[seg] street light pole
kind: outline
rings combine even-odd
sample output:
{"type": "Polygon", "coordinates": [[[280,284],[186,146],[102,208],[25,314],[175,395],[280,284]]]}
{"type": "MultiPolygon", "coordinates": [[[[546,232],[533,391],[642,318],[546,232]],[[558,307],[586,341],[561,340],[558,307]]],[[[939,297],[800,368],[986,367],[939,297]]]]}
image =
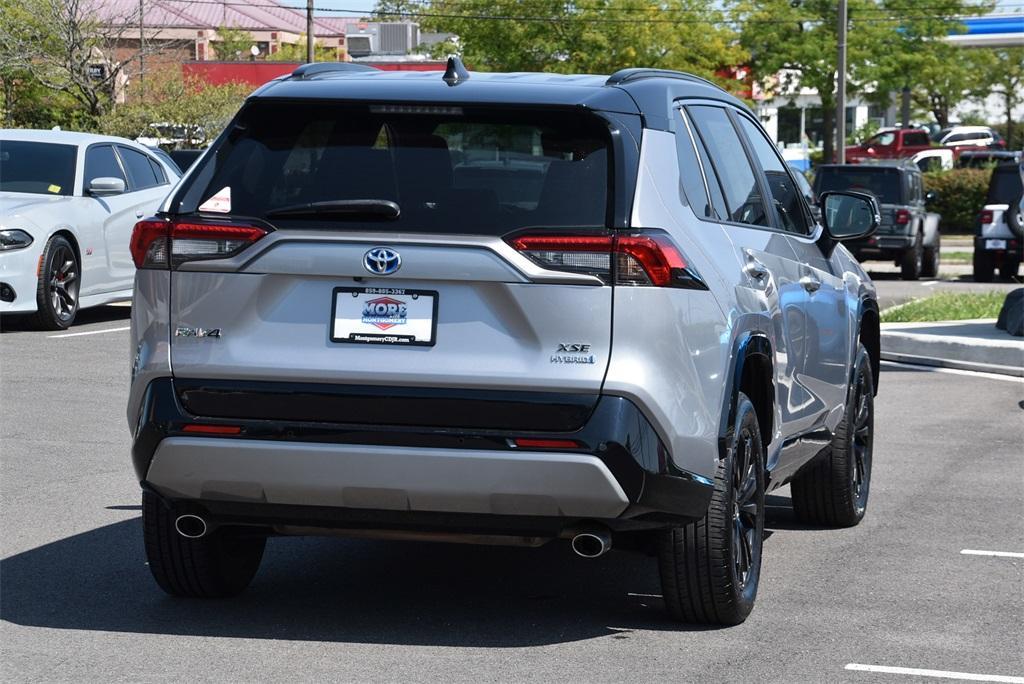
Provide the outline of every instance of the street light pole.
{"type": "Polygon", "coordinates": [[[144,0],[139,0],[139,80],[140,100],[144,100],[145,89],[144,86],[145,64],[144,21],[144,0]]]}
{"type": "Polygon", "coordinates": [[[307,0],[307,7],[306,24],[307,28],[306,32],[307,42],[307,50],[306,63],[314,63],[314,46],[313,23],[313,9],[314,7],[313,0],[307,0]]]}
{"type": "Polygon", "coordinates": [[[838,53],[837,67],[838,75],[836,115],[836,131],[837,161],[841,164],[845,164],[846,112],[846,78],[847,0],[838,0],[838,29],[837,33],[838,53]]]}

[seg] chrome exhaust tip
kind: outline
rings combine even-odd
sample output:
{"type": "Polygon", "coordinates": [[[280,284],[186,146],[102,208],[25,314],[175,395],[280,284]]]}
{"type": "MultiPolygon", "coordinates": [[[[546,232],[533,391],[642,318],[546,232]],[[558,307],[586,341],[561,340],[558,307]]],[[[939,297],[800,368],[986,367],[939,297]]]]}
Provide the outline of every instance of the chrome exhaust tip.
{"type": "Polygon", "coordinates": [[[612,545],[610,535],[605,531],[588,531],[579,533],[572,537],[571,545],[574,552],[581,557],[586,558],[596,558],[602,556],[610,550],[612,545]]]}
{"type": "Polygon", "coordinates": [[[174,524],[176,531],[183,537],[190,539],[198,539],[206,535],[208,531],[208,527],[206,521],[197,515],[185,514],[177,517],[174,524]]]}

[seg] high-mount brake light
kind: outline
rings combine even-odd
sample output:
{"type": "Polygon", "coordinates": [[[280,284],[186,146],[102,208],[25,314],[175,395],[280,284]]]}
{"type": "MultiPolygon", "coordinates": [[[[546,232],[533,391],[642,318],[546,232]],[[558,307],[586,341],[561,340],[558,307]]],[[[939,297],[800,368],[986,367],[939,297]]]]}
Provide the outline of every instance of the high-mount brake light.
{"type": "Polygon", "coordinates": [[[169,269],[192,260],[225,258],[233,255],[266,235],[267,231],[261,227],[243,224],[215,223],[146,219],[136,224],[131,239],[130,250],[137,269],[169,269]]]}
{"type": "Polygon", "coordinates": [[[586,273],[600,278],[609,284],[624,285],[707,289],[705,284],[666,232],[655,230],[644,230],[625,234],[529,234],[513,236],[507,239],[512,247],[547,269],[586,273]]]}

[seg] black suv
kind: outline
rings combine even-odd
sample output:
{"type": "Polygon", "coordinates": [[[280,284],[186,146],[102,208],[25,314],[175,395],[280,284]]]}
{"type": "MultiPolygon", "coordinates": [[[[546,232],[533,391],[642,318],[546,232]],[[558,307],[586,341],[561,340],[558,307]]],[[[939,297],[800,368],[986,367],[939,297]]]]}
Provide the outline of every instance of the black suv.
{"type": "Polygon", "coordinates": [[[881,209],[881,221],[877,234],[860,241],[847,242],[847,248],[860,260],[893,260],[901,269],[901,277],[906,280],[915,280],[922,276],[932,278],[938,276],[940,253],[939,215],[926,212],[926,205],[935,199],[935,193],[924,193],[921,172],[915,165],[904,162],[883,162],[875,164],[824,165],[817,169],[813,188],[818,195],[824,192],[853,190],[870,193],[876,197],[881,209]]]}

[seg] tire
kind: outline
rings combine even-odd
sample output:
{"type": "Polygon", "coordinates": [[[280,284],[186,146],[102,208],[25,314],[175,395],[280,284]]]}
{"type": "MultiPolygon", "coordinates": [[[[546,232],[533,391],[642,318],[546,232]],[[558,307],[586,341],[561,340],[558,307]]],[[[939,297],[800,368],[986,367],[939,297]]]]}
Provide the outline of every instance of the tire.
{"type": "Polygon", "coordinates": [[[995,267],[994,258],[989,254],[980,250],[976,247],[974,251],[972,260],[973,268],[973,278],[975,282],[990,282],[993,280],[995,267]]]}
{"type": "Polygon", "coordinates": [[[928,278],[934,278],[938,277],[940,267],[941,249],[941,239],[938,235],[933,246],[923,248],[923,264],[921,272],[922,276],[928,278]]]}
{"type": "Polygon", "coordinates": [[[1016,278],[1021,262],[1019,258],[1014,253],[1010,253],[1004,255],[999,264],[999,274],[1001,279],[1006,280],[1012,280],[1016,278]]]}
{"type": "Polygon", "coordinates": [[[181,536],[174,528],[175,514],[154,494],[144,491],[142,500],[144,544],[149,567],[156,582],[167,593],[174,596],[201,598],[220,598],[238,594],[248,586],[257,571],[263,555],[266,539],[259,536],[244,536],[230,529],[216,530],[198,539],[189,539],[181,536]]]}
{"type": "Polygon", "coordinates": [[[1019,195],[1014,200],[1010,202],[1008,209],[1005,213],[1005,221],[1012,234],[1018,239],[1024,239],[1024,216],[1021,211],[1022,201],[1023,197],[1019,195]]]}
{"type": "Polygon", "coordinates": [[[659,532],[657,548],[660,577],[666,609],[673,618],[682,622],[727,625],[739,624],[745,620],[754,606],[759,582],[764,531],[765,462],[763,445],[753,404],[741,393],[737,401],[736,419],[727,436],[727,457],[719,464],[715,479],[713,496],[706,516],[699,521],[659,532]]]}
{"type": "Polygon", "coordinates": [[[74,249],[70,242],[63,236],[55,235],[48,240],[42,254],[36,296],[37,310],[32,319],[33,327],[44,330],[61,330],[69,328],[73,323],[78,310],[78,295],[80,288],[80,265],[74,249]]]}
{"type": "Polygon", "coordinates": [[[865,515],[869,496],[873,442],[873,406],[874,386],[870,358],[864,345],[860,343],[848,395],[845,416],[835,431],[828,456],[794,479],[791,486],[793,506],[797,518],[803,522],[819,526],[848,527],[857,525],[865,515]]]}
{"type": "Polygon", "coordinates": [[[923,270],[924,256],[924,251],[922,238],[919,234],[915,239],[914,245],[904,251],[900,261],[901,277],[904,280],[918,280],[923,270]]]}

